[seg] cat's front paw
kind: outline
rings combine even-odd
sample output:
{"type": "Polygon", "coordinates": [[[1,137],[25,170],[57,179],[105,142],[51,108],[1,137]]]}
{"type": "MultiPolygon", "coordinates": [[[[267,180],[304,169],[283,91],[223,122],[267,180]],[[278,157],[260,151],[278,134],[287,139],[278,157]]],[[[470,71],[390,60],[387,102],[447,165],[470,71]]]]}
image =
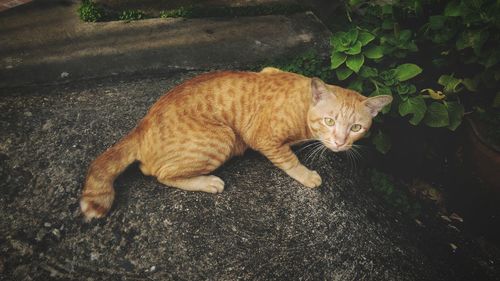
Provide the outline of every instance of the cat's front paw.
{"type": "Polygon", "coordinates": [[[312,188],[314,188],[320,186],[322,182],[322,180],[319,174],[315,171],[308,171],[304,176],[303,180],[301,181],[300,182],[307,187],[312,188]]]}
{"type": "Polygon", "coordinates": [[[312,171],[300,164],[295,167],[286,171],[288,175],[289,175],[293,178],[298,181],[305,186],[310,188],[314,188],[320,186],[322,182],[322,180],[320,176],[316,171],[312,171]]]}

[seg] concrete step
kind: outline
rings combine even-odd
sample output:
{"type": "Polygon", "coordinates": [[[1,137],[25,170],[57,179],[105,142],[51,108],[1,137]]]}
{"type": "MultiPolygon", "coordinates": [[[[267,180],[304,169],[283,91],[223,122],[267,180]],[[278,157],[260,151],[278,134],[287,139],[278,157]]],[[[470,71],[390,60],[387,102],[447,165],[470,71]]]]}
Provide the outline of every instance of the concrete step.
{"type": "Polygon", "coordinates": [[[0,77],[0,88],[4,88],[29,84],[59,82],[71,79],[80,79],[141,72],[159,72],[174,69],[213,69],[244,68],[273,58],[291,55],[310,49],[314,49],[323,54],[328,54],[330,32],[312,13],[308,12],[284,16],[278,15],[232,18],[178,19],[151,19],[126,23],[121,21],[96,23],[86,23],[79,20],[76,14],[77,3],[44,5],[34,3],[0,14],[0,77]]]}

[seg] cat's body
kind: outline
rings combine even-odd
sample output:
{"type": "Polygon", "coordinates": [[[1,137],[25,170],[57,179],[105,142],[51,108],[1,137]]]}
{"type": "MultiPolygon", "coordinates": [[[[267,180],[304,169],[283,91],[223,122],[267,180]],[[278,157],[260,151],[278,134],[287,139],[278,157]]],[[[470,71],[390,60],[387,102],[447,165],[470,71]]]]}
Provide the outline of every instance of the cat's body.
{"type": "Polygon", "coordinates": [[[97,158],[90,167],[81,200],[81,209],[87,219],[104,216],[109,210],[114,199],[113,181],[132,161],[139,161],[141,170],[144,174],[154,176],[163,184],[191,191],[218,193],[223,191],[224,183],[219,177],[207,175],[233,156],[243,154],[247,147],[259,151],[290,176],[308,187],[318,187],[321,183],[321,176],[301,165],[289,146],[294,142],[312,139],[321,140],[326,146],[335,151],[348,149],[352,142],[360,138],[371,124],[371,119],[382,107],[390,102],[390,96],[367,99],[356,92],[325,84],[317,80],[267,67],[262,72],[219,72],[200,75],[176,87],[157,101],[132,132],[97,158]],[[360,123],[362,131],[351,137],[343,130],[337,131],[333,128],[349,122],[360,123]],[[336,119],[338,125],[325,124],[327,119],[336,119]],[[332,134],[336,139],[326,138],[332,134]]]}

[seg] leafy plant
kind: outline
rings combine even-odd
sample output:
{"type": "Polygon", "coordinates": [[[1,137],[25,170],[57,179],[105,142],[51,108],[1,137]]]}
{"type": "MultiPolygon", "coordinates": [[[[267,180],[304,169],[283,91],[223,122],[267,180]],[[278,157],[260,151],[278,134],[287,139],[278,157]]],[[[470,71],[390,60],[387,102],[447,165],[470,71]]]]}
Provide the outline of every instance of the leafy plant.
{"type": "MultiPolygon", "coordinates": [[[[413,1],[399,0],[389,2],[384,1],[351,0],[346,2],[346,11],[348,22],[343,31],[335,33],[331,39],[331,68],[335,70],[337,78],[346,86],[369,96],[380,95],[392,95],[394,100],[391,106],[382,111],[383,115],[376,118],[379,127],[371,138],[378,151],[385,153],[390,149],[390,137],[384,131],[383,124],[386,119],[403,117],[413,126],[425,125],[429,127],[456,130],[461,123],[465,110],[462,95],[466,95],[465,100],[470,102],[473,98],[494,102],[493,97],[470,96],[467,92],[479,92],[478,87],[485,89],[496,89],[500,80],[500,51],[497,47],[500,43],[500,20],[497,15],[500,11],[500,2],[491,0],[455,0],[442,3],[435,3],[424,0],[413,1]],[[407,62],[418,59],[414,55],[418,50],[425,54],[424,60],[420,55],[417,64],[407,62]],[[425,79],[413,79],[426,68],[425,79]],[[457,70],[458,75],[442,73],[448,69],[457,70]],[[369,50],[377,50],[376,57],[370,57],[369,50]]],[[[486,95],[491,95],[491,90],[486,90],[486,95]]]]}
{"type": "Polygon", "coordinates": [[[280,59],[265,63],[261,66],[256,69],[258,71],[264,67],[268,66],[272,66],[280,69],[284,71],[292,72],[300,74],[305,76],[312,77],[316,77],[320,78],[324,81],[328,82],[332,82],[333,73],[325,59],[321,58],[316,51],[310,49],[292,58],[286,58],[280,59]]]}
{"type": "Polygon", "coordinates": [[[461,124],[465,109],[463,105],[456,94],[462,91],[464,87],[471,91],[475,91],[476,85],[471,81],[467,79],[460,79],[456,78],[452,75],[441,75],[438,80],[438,84],[442,86],[442,90],[436,90],[427,88],[422,90],[423,98],[431,99],[433,100],[426,111],[426,115],[423,121],[430,127],[446,127],[453,131],[461,124]]]}
{"type": "Polygon", "coordinates": [[[384,200],[390,205],[399,210],[413,217],[418,217],[421,211],[421,207],[420,204],[411,199],[406,192],[403,191],[403,189],[398,187],[394,178],[387,174],[379,171],[375,169],[372,169],[370,178],[373,188],[377,193],[381,195],[384,200]]]}
{"type": "Polygon", "coordinates": [[[191,17],[191,16],[193,13],[193,8],[191,7],[183,7],[185,6],[175,9],[168,10],[164,10],[160,12],[160,17],[163,18],[170,18],[187,17],[191,17]]]}
{"type": "Polygon", "coordinates": [[[418,47],[415,43],[412,33],[412,31],[408,29],[402,30],[394,30],[394,32],[385,33],[380,36],[380,43],[383,49],[384,55],[388,55],[392,56],[396,58],[403,58],[407,57],[408,53],[418,51],[418,47]]]}
{"type": "Polygon", "coordinates": [[[383,51],[380,46],[372,44],[368,44],[375,39],[375,36],[369,32],[353,26],[348,32],[338,32],[333,35],[330,41],[332,46],[331,63],[331,68],[334,69],[338,79],[343,80],[347,79],[353,73],[358,73],[365,62],[365,58],[372,59],[380,59],[383,55],[383,51]]]}
{"type": "Polygon", "coordinates": [[[494,89],[500,79],[500,70],[498,66],[500,59],[500,51],[497,47],[500,42],[500,21],[498,17],[500,10],[500,2],[491,0],[478,0],[474,1],[458,0],[448,2],[441,13],[429,17],[429,22],[425,24],[422,28],[427,39],[438,45],[440,49],[444,50],[441,55],[451,61],[453,57],[459,57],[461,62],[471,71],[462,73],[466,76],[470,75],[469,80],[476,84],[481,83],[487,88],[494,89]]]}
{"type": "Polygon", "coordinates": [[[371,140],[375,147],[378,151],[384,154],[388,152],[391,148],[392,146],[392,142],[389,136],[382,131],[383,130],[378,130],[373,136],[371,140]]]}
{"type": "Polygon", "coordinates": [[[119,20],[129,21],[145,19],[147,17],[145,13],[143,11],[139,10],[124,10],[126,11],[122,11],[122,12],[119,16],[119,20]]]}
{"type": "Polygon", "coordinates": [[[80,6],[77,11],[79,16],[81,20],[88,22],[94,22],[101,21],[104,17],[104,10],[91,0],[83,0],[80,6]]]}
{"type": "MultiPolygon", "coordinates": [[[[481,125],[476,128],[485,138],[486,142],[494,147],[499,148],[500,146],[500,107],[493,106],[488,108],[476,107],[476,117],[481,121],[481,125]]],[[[500,97],[500,93],[496,95],[500,97]]]]}

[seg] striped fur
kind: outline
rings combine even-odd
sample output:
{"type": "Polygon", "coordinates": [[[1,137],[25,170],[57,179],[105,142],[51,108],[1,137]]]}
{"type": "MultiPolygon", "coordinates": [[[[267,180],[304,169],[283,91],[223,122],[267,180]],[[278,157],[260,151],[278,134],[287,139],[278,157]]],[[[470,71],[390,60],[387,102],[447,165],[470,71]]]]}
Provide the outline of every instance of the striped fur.
{"type": "Polygon", "coordinates": [[[131,162],[138,161],[143,174],[155,176],[162,184],[187,190],[220,193],[224,188],[224,182],[219,178],[209,174],[233,156],[242,155],[247,148],[259,151],[290,176],[309,188],[321,185],[321,176],[302,165],[290,148],[291,144],[301,140],[317,139],[334,151],[345,150],[370,127],[372,116],[390,101],[389,97],[366,98],[356,92],[325,84],[317,79],[313,79],[272,68],[266,68],[260,72],[217,72],[200,75],[174,88],[156,102],[132,132],[97,158],[90,166],[80,202],[81,209],[86,219],[103,217],[110,209],[114,198],[113,181],[131,162]],[[351,134],[345,130],[354,122],[363,124],[363,132],[351,134]],[[336,118],[338,126],[331,127],[324,124],[325,116],[336,118]],[[336,137],[346,138],[343,146],[335,146],[336,137]]]}

